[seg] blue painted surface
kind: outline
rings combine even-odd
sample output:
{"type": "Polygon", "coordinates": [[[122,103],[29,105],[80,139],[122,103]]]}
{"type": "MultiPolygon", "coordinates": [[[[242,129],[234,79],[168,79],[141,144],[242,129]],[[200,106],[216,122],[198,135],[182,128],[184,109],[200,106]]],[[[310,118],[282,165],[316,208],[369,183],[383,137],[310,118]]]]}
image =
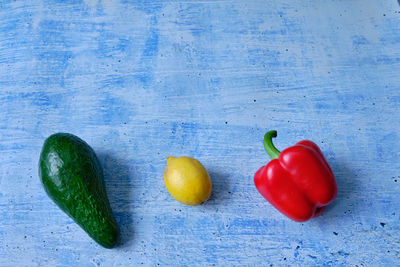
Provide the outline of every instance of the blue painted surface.
{"type": "Polygon", "coordinates": [[[0,6],[0,266],[115,266],[144,265],[237,266],[326,265],[391,266],[400,264],[400,124],[400,9],[397,1],[224,1],[150,1],[87,0],[75,1],[1,1],[0,6]],[[122,232],[120,244],[116,249],[106,250],[96,244],[48,199],[39,181],[37,163],[41,147],[46,136],[59,131],[74,133],[84,139],[95,149],[104,167],[108,194],[122,232]],[[281,149],[307,138],[319,144],[336,174],[339,186],[338,197],[323,216],[306,223],[293,223],[273,209],[257,192],[253,184],[253,173],[268,160],[262,146],[262,135],[269,129],[278,129],[277,147],[281,149]],[[198,158],[208,169],[214,182],[211,200],[199,207],[183,207],[169,196],[163,184],[162,173],[169,155],[188,155],[198,158]]]}

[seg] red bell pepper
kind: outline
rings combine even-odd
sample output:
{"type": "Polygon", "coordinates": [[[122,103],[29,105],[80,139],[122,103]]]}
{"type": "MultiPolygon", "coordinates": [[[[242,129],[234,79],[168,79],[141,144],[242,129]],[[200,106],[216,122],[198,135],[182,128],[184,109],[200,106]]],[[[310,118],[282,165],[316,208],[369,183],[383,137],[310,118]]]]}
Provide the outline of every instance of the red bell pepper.
{"type": "Polygon", "coordinates": [[[336,197],[337,193],[337,185],[335,177],[329,165],[318,146],[311,141],[303,140],[281,152],[273,145],[272,138],[277,136],[277,131],[268,131],[264,137],[264,146],[266,151],[272,159],[268,164],[260,168],[256,173],[254,177],[255,186],[264,198],[282,213],[291,219],[299,222],[306,221],[313,217],[321,215],[325,209],[325,206],[332,202],[336,197]]]}

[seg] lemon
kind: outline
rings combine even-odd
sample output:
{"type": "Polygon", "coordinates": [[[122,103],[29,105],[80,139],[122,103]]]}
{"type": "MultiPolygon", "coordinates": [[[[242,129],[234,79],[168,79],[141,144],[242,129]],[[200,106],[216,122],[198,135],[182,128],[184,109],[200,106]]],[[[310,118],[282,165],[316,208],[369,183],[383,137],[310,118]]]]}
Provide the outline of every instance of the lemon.
{"type": "Polygon", "coordinates": [[[172,157],[168,157],[167,161],[167,165],[164,172],[164,182],[167,189],[171,196],[183,204],[195,206],[200,204],[209,199],[212,189],[212,185],[210,177],[207,171],[199,161],[190,157],[183,156],[178,158],[172,157]]]}

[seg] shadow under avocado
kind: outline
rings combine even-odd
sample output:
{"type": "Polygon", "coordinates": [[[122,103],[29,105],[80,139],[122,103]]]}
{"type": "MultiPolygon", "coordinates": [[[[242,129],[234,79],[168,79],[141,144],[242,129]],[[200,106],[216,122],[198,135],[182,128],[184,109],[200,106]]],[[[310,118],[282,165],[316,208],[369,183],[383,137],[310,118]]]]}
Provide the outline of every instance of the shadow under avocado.
{"type": "Polygon", "coordinates": [[[105,185],[109,201],[114,215],[120,229],[120,234],[117,242],[116,247],[125,247],[132,243],[134,235],[133,218],[134,214],[131,207],[133,192],[132,193],[134,178],[130,170],[131,164],[127,161],[117,157],[113,153],[99,151],[101,152],[96,153],[103,169],[105,185]]]}

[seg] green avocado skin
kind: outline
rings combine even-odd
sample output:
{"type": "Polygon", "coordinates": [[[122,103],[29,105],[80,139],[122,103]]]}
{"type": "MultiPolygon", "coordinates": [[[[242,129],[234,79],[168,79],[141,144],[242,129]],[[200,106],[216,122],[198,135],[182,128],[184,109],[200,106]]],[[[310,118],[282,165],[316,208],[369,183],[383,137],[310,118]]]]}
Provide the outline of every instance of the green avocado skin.
{"type": "Polygon", "coordinates": [[[42,149],[39,162],[39,175],[45,190],[50,198],[67,214],[79,225],[85,230],[90,237],[94,239],[97,243],[106,248],[112,248],[115,244],[119,233],[119,229],[112,212],[106,192],[104,183],[103,172],[99,161],[94,151],[85,141],[74,135],[66,133],[56,133],[47,138],[42,149]]]}

